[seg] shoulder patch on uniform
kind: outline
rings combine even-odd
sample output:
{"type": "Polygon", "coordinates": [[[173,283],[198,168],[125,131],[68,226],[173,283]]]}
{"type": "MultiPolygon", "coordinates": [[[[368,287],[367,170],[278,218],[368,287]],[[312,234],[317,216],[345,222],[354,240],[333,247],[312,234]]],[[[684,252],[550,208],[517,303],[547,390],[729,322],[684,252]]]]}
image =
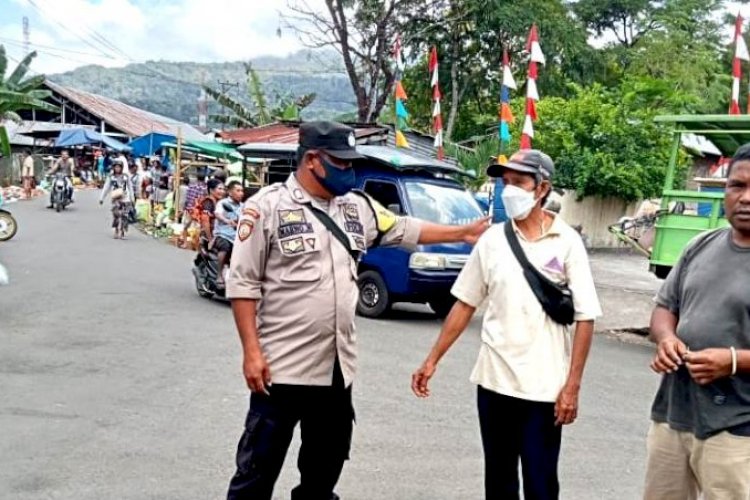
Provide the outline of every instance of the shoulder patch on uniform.
{"type": "Polygon", "coordinates": [[[255,226],[254,222],[248,219],[241,221],[238,227],[237,232],[238,237],[241,243],[243,242],[252,235],[255,226]]]}
{"type": "Polygon", "coordinates": [[[362,190],[352,190],[351,193],[365,199],[371,208],[376,219],[378,232],[383,233],[388,232],[395,225],[399,218],[395,214],[384,207],[376,200],[362,190]]]}

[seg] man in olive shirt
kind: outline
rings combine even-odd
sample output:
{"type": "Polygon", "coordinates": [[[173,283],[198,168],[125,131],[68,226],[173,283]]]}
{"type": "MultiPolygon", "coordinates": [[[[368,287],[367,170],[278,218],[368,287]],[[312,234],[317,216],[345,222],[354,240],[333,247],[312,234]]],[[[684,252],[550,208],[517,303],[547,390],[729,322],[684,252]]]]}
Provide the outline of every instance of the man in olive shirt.
{"type": "Polygon", "coordinates": [[[264,188],[246,202],[239,222],[227,287],[244,352],[243,372],[251,394],[250,407],[237,451],[237,470],[229,486],[228,499],[270,500],[297,422],[301,424],[302,444],[299,457],[300,483],[292,492],[292,500],[328,500],[338,498],[333,492],[349,453],[354,417],[351,390],[356,368],[356,338],[354,318],[358,295],[357,278],[358,256],[376,244],[412,247],[419,243],[466,241],[473,244],[487,227],[486,219],[462,227],[442,226],[392,214],[363,194],[351,192],[356,182],[351,160],[361,158],[356,151],[353,129],[333,122],[314,122],[300,125],[297,171],[284,183],[264,188]],[[338,225],[338,239],[322,220],[338,225]]]}
{"type": "Polygon", "coordinates": [[[750,283],[750,145],[745,145],[737,151],[729,168],[725,199],[725,210],[731,227],[700,235],[688,247],[659,292],[651,322],[651,333],[659,347],[651,367],[664,376],[652,407],[652,423],[648,439],[648,461],[644,499],[650,500],[693,500],[702,492],[705,499],[750,499],[750,295],[748,287],[750,283]]]}

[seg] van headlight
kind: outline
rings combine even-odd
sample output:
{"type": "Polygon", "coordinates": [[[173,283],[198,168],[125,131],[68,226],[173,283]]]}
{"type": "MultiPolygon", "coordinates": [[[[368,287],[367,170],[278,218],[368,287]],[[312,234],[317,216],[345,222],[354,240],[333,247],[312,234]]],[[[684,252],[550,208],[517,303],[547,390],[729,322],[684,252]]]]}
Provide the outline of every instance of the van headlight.
{"type": "Polygon", "coordinates": [[[410,269],[435,270],[442,270],[446,268],[447,259],[445,255],[441,254],[415,252],[410,256],[409,265],[410,269]]]}

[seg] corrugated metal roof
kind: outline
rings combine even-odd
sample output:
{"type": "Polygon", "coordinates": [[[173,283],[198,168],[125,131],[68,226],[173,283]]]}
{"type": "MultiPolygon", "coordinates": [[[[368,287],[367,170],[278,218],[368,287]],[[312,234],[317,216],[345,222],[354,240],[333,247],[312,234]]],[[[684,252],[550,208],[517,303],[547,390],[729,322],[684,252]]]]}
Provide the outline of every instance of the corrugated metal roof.
{"type": "MultiPolygon", "coordinates": [[[[434,137],[413,131],[403,131],[410,147],[404,151],[435,160],[437,157],[437,152],[434,146],[434,137]]],[[[395,148],[395,134],[393,128],[389,127],[387,145],[395,148]]],[[[459,162],[453,157],[446,156],[442,161],[460,168],[459,162]]]]}
{"type": "MultiPolygon", "coordinates": [[[[259,143],[294,144],[298,142],[299,129],[297,125],[288,123],[274,123],[268,125],[247,129],[238,129],[219,132],[219,136],[228,142],[236,144],[259,143]]],[[[359,143],[368,143],[367,139],[377,136],[381,134],[385,137],[385,129],[381,127],[367,126],[354,126],[355,131],[355,135],[359,143]]]]}
{"type": "Polygon", "coordinates": [[[106,122],[112,127],[134,138],[153,132],[160,132],[177,136],[179,128],[185,140],[205,140],[205,136],[191,125],[174,119],[153,113],[128,105],[116,100],[76,89],[59,85],[47,80],[45,84],[50,90],[71,101],[106,122]]]}

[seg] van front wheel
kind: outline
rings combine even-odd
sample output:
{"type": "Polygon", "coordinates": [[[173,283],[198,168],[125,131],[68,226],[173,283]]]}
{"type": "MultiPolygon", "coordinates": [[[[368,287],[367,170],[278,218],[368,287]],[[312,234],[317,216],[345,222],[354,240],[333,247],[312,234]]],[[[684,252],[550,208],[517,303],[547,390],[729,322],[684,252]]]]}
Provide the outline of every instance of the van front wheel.
{"type": "Polygon", "coordinates": [[[357,306],[357,313],[362,316],[371,318],[375,318],[379,317],[389,310],[391,305],[389,294],[385,282],[379,273],[375,271],[365,271],[359,275],[358,280],[359,296],[357,306]]]}

